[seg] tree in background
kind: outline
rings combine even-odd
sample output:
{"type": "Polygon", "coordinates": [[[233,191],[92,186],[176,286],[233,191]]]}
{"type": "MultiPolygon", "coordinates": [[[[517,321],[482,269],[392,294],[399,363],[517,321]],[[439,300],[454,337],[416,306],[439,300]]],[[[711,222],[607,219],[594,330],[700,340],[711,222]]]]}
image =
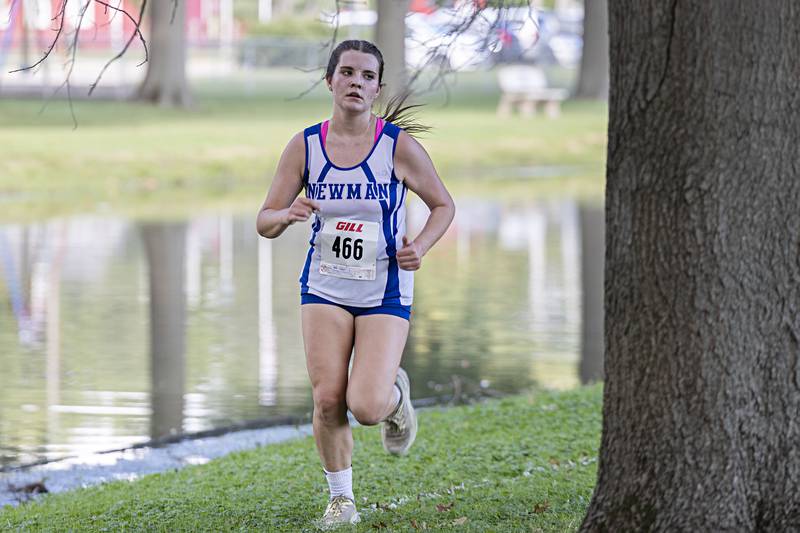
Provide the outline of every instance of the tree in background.
{"type": "Polygon", "coordinates": [[[149,2],[142,0],[138,14],[129,12],[104,0],[88,0],[78,5],[78,17],[68,22],[67,7],[79,0],[62,0],[53,19],[53,36],[47,49],[35,63],[12,72],[35,69],[47,59],[63,39],[69,59],[67,72],[62,87],[66,87],[71,104],[70,80],[75,64],[80,41],[80,33],[85,23],[86,13],[99,5],[112,12],[114,17],[123,17],[130,21],[134,26],[122,49],[106,63],[89,89],[89,96],[93,93],[110,65],[125,55],[134,39],[139,39],[143,46],[147,68],[146,78],[135,94],[135,99],[157,103],[166,106],[187,106],[190,102],[190,93],[185,71],[186,57],[185,0],[153,0],[149,2]],[[150,34],[146,41],[141,29],[144,10],[148,11],[150,34]]]}
{"type": "Polygon", "coordinates": [[[641,0],[609,1],[611,77],[606,210],[606,375],[598,482],[581,531],[791,531],[800,525],[800,424],[800,225],[800,180],[796,174],[800,151],[800,127],[796,112],[799,90],[800,9],[790,0],[762,3],[641,0]]]}
{"type": "Polygon", "coordinates": [[[146,76],[136,93],[135,99],[156,103],[162,106],[187,107],[192,101],[186,74],[186,40],[185,17],[186,9],[185,0],[152,0],[147,8],[150,27],[150,33],[148,41],[150,50],[146,76]]]}
{"type": "Polygon", "coordinates": [[[604,100],[608,98],[609,79],[608,2],[608,0],[584,0],[584,28],[582,55],[575,98],[604,100]]]}
{"type": "Polygon", "coordinates": [[[387,100],[406,91],[408,82],[405,64],[405,18],[409,8],[409,0],[377,0],[377,22],[375,26],[375,43],[381,51],[384,57],[385,67],[383,78],[386,85],[383,90],[383,100],[387,100]]]}

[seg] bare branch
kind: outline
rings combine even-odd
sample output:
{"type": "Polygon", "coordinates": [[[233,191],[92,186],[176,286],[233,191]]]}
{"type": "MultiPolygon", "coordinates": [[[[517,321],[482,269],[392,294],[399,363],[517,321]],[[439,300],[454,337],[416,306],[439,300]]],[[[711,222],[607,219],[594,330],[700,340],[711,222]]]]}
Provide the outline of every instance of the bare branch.
{"type": "Polygon", "coordinates": [[[449,65],[446,60],[465,38],[472,38],[472,43],[485,50],[493,50],[498,44],[498,30],[506,27],[510,19],[510,8],[527,8],[527,16],[534,24],[538,30],[538,22],[535,15],[536,11],[527,0],[500,0],[482,8],[476,3],[463,4],[457,11],[453,11],[453,19],[444,32],[417,44],[428,49],[426,58],[422,65],[418,67],[410,77],[409,87],[417,82],[423,72],[434,66],[435,74],[425,88],[417,93],[423,94],[443,87],[448,101],[450,94],[448,80],[458,69],[459,65],[449,65]]]}
{"type": "MultiPolygon", "coordinates": [[[[138,22],[127,10],[113,6],[101,0],[93,0],[96,2],[106,7],[106,10],[110,9],[114,10],[114,14],[107,24],[110,24],[114,17],[119,13],[121,13],[127,17],[134,25],[134,31],[131,38],[127,43],[123,51],[126,51],[132,40],[133,36],[138,35],[143,46],[145,55],[144,61],[136,66],[140,66],[148,61],[148,51],[147,44],[140,30],[142,20],[146,6],[148,0],[144,0],[140,9],[138,22]]],[[[121,0],[120,5],[124,2],[121,0]]]]}
{"type": "MultiPolygon", "coordinates": [[[[77,25],[74,30],[72,43],[68,49],[71,54],[71,58],[66,61],[69,65],[69,70],[62,83],[51,95],[40,111],[40,115],[47,106],[48,101],[53,98],[66,86],[67,90],[67,94],[71,117],[73,121],[73,130],[77,129],[78,125],[71,96],[71,90],[70,79],[74,66],[80,29],[86,9],[92,0],[88,0],[87,4],[81,12],[77,25]]],[[[58,41],[58,37],[63,30],[65,18],[65,8],[68,0],[64,0],[60,12],[61,19],[56,37],[51,44],[50,48],[44,56],[37,64],[41,63],[48,57],[50,52],[58,41]]],[[[58,15],[51,20],[57,20],[58,15]]]]}
{"type": "MultiPolygon", "coordinates": [[[[320,48],[323,49],[327,48],[328,50],[326,57],[330,56],[335,48],[338,35],[341,7],[340,0],[335,0],[335,13],[331,17],[331,21],[333,24],[333,32],[330,39],[321,43],[320,48]]],[[[325,79],[324,74],[308,87],[308,88],[297,95],[297,96],[287,99],[287,101],[292,101],[301,99],[315,89],[325,79]]],[[[322,69],[326,69],[327,65],[323,65],[318,67],[310,69],[303,69],[298,67],[297,70],[305,72],[311,72],[322,69]]]]}
{"type": "Polygon", "coordinates": [[[99,83],[102,77],[111,64],[119,59],[126,53],[134,38],[138,34],[144,48],[145,57],[143,61],[137,65],[137,67],[142,65],[148,61],[148,51],[146,42],[140,30],[141,21],[147,4],[147,0],[143,0],[139,15],[139,19],[137,22],[126,10],[112,6],[101,0],[93,0],[109,8],[115,10],[115,14],[121,12],[131,20],[135,26],[135,30],[131,35],[123,48],[117,55],[107,62],[99,74],[94,83],[91,84],[88,94],[91,95],[96,87],[99,83]]]}
{"type": "MultiPolygon", "coordinates": [[[[70,81],[76,60],[80,32],[87,9],[93,0],[87,0],[86,4],[80,9],[78,21],[74,29],[72,42],[69,48],[71,58],[69,61],[69,69],[65,78],[65,82],[67,89],[68,99],[71,116],[73,120],[73,129],[77,129],[78,125],[74,110],[73,101],[71,97],[71,88],[70,81]]],[[[63,24],[63,17],[62,19],[62,26],[63,24]]]]}
{"type": "MultiPolygon", "coordinates": [[[[122,1],[117,7],[102,0],[87,0],[85,4],[81,5],[78,19],[71,37],[71,41],[67,49],[71,56],[68,62],[69,67],[64,81],[52,94],[49,99],[53,98],[66,86],[67,94],[74,126],[77,127],[71,94],[72,94],[70,81],[74,69],[79,43],[80,32],[83,24],[87,9],[91,6],[92,2],[96,2],[104,7],[105,12],[113,11],[112,19],[107,24],[118,14],[122,14],[133,23],[134,29],[122,50],[106,63],[95,80],[90,86],[88,93],[91,96],[105,73],[110,66],[127,52],[132,42],[137,36],[141,42],[144,50],[144,60],[136,66],[141,66],[149,60],[149,53],[146,41],[141,31],[141,25],[147,3],[147,0],[143,0],[139,13],[138,20],[131,15],[128,11],[121,7],[122,1]]],[[[51,21],[57,21],[56,33],[49,46],[40,59],[32,65],[10,71],[12,73],[34,69],[48,59],[65,31],[67,2],[80,0],[62,0],[58,11],[51,21]]],[[[95,32],[99,26],[95,23],[95,32]]]]}
{"type": "Polygon", "coordinates": [[[61,7],[58,14],[51,20],[56,20],[60,15],[61,20],[58,27],[57,33],[50,45],[48,49],[44,54],[37,62],[30,66],[10,71],[9,72],[10,74],[27,70],[31,70],[39,65],[47,59],[57,43],[64,28],[65,10],[68,0],[62,0],[61,7]]]}

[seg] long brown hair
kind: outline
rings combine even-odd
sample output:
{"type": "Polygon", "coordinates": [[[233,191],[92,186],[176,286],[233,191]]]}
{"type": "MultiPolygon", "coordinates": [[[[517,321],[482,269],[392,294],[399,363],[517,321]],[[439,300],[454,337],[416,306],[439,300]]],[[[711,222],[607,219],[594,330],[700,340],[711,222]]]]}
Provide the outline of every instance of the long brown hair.
{"type": "MultiPolygon", "coordinates": [[[[419,122],[415,114],[415,109],[423,106],[425,104],[404,104],[412,94],[409,90],[393,97],[387,102],[385,107],[379,116],[386,121],[396,125],[412,135],[427,132],[432,128],[419,122]]],[[[330,81],[339,62],[342,53],[346,51],[357,51],[373,55],[378,60],[379,66],[378,78],[382,87],[382,79],[384,68],[384,62],[382,54],[376,45],[366,40],[345,40],[335,47],[329,59],[325,74],[325,79],[330,81]]]]}

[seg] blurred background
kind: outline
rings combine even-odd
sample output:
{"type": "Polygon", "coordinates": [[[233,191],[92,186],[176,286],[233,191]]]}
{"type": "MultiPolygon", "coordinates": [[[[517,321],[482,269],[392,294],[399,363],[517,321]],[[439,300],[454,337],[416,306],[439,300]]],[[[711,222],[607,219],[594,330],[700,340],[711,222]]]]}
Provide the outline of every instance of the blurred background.
{"type": "MultiPolygon", "coordinates": [[[[433,129],[420,138],[457,203],[456,220],[416,273],[414,312],[403,364],[411,376],[414,398],[458,402],[532,388],[567,388],[602,379],[603,192],[607,118],[608,54],[605,1],[484,2],[277,0],[193,0],[149,3],[89,0],[0,0],[0,468],[124,447],[142,442],[283,417],[306,420],[312,407],[300,331],[298,278],[307,247],[308,225],[294,225],[276,241],[260,238],[254,223],[282,149],[293,134],[330,116],[331,98],[320,82],[332,45],[345,38],[374,39],[385,54],[387,93],[415,90],[419,120],[433,129]]],[[[426,222],[427,208],[413,195],[409,200],[409,233],[416,234],[426,222]]]]}
{"type": "Polygon", "coordinates": [[[508,63],[538,65],[552,75],[554,85],[569,87],[574,85],[583,50],[584,10],[582,0],[543,0],[530,3],[482,0],[454,2],[450,0],[344,0],[334,3],[329,0],[182,0],[178,2],[151,2],[151,7],[142,14],[141,4],[131,0],[66,0],[0,0],[0,80],[4,94],[28,94],[36,87],[45,95],[62,84],[68,72],[74,88],[89,86],[110,58],[126,47],[126,53],[104,73],[103,93],[114,91],[114,97],[124,94],[143,80],[149,68],[138,68],[146,56],[144,43],[135,32],[138,20],[149,44],[152,67],[178,47],[186,50],[182,57],[168,58],[179,71],[183,61],[191,78],[223,78],[235,74],[251,74],[255,79],[262,69],[285,67],[314,71],[328,59],[330,39],[365,38],[385,45],[388,67],[395,70],[403,66],[388,58],[403,57],[408,71],[444,66],[459,71],[484,71],[508,63]],[[160,40],[149,36],[162,25],[171,36],[160,40]],[[47,61],[37,64],[55,40],[56,45],[47,61]],[[10,73],[36,64],[33,69],[10,73]],[[186,30],[182,33],[174,30],[181,25],[186,30]]]}

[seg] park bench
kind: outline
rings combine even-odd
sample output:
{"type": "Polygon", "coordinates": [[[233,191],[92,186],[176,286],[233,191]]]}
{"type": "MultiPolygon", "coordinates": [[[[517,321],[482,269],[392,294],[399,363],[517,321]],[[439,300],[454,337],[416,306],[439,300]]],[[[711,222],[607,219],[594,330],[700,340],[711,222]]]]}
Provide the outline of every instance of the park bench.
{"type": "Polygon", "coordinates": [[[539,104],[543,104],[545,113],[550,118],[556,118],[560,113],[560,104],[568,95],[568,90],[548,87],[547,79],[543,71],[537,67],[525,65],[513,65],[498,68],[498,80],[501,91],[501,96],[497,110],[498,116],[510,116],[516,105],[521,116],[531,116],[535,114],[539,104]]]}

